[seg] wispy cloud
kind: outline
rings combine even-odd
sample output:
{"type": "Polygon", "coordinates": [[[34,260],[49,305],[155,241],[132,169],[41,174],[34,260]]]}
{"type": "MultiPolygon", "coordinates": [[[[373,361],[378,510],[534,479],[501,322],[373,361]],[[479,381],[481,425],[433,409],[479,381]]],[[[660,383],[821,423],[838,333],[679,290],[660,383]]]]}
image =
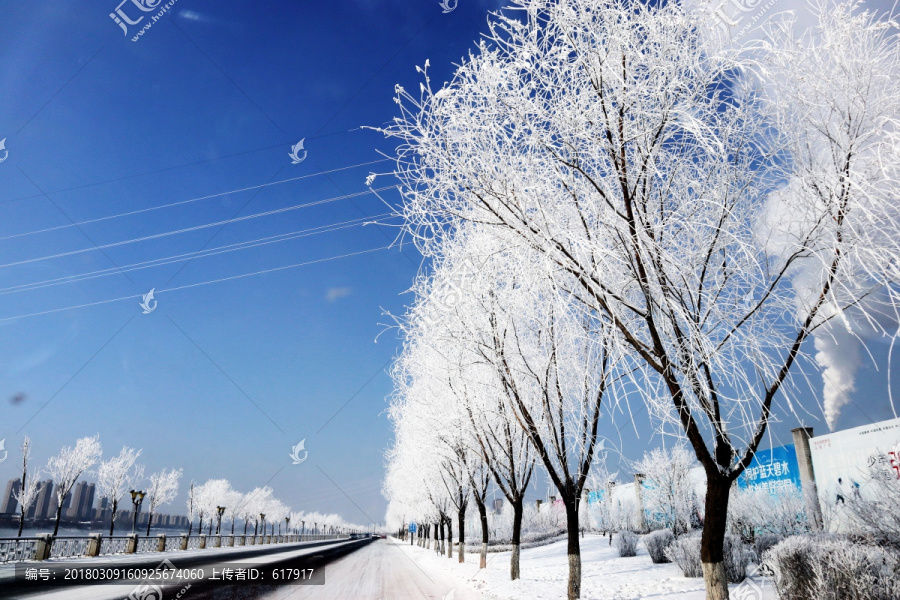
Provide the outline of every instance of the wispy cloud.
{"type": "Polygon", "coordinates": [[[339,299],[346,297],[352,294],[353,289],[349,287],[333,287],[328,289],[326,294],[326,298],[328,302],[334,302],[339,299]]]}
{"type": "Polygon", "coordinates": [[[181,17],[187,20],[198,22],[207,23],[212,20],[207,16],[192,10],[183,10],[178,13],[180,17],[181,17]]]}

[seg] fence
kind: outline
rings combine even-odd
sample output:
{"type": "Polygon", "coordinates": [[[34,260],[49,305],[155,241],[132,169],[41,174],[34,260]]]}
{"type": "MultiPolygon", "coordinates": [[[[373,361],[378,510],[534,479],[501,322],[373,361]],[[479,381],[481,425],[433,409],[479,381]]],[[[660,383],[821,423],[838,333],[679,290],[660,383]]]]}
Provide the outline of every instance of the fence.
{"type": "Polygon", "coordinates": [[[194,550],[225,547],[294,543],[314,541],[350,539],[349,534],[235,535],[210,536],[206,535],[161,535],[141,537],[136,535],[105,537],[100,533],[81,537],[54,537],[48,533],[36,537],[20,538],[0,538],[0,563],[61,558],[88,557],[111,555],[194,550]]]}

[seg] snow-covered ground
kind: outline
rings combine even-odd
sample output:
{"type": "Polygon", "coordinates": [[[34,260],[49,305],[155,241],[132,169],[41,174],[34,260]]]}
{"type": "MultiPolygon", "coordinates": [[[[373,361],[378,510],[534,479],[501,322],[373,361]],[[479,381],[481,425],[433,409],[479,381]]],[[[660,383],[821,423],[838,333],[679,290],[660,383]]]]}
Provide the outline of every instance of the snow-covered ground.
{"type": "MultiPolygon", "coordinates": [[[[509,580],[510,552],[489,553],[487,569],[478,570],[479,557],[477,553],[466,554],[466,563],[459,564],[456,555],[451,559],[437,556],[435,552],[389,539],[424,569],[441,571],[454,575],[460,588],[480,592],[485,600],[531,600],[566,598],[567,561],[565,541],[525,550],[521,552],[521,578],[514,582],[509,580]]],[[[617,600],[650,598],[661,600],[703,600],[705,596],[703,581],[699,578],[685,578],[678,567],[672,564],[654,565],[642,544],[636,557],[620,558],[614,546],[609,546],[608,538],[588,534],[582,541],[582,599],[617,600]]],[[[749,584],[731,586],[731,597],[737,600],[778,600],[770,581],[754,578],[749,584]]]]}

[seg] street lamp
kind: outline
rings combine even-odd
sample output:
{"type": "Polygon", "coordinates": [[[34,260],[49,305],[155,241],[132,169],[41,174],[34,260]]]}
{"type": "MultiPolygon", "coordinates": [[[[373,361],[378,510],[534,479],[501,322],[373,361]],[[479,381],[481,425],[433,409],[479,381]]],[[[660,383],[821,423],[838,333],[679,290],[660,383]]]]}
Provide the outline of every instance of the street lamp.
{"type": "Polygon", "coordinates": [[[218,517],[216,533],[217,537],[220,533],[221,520],[224,513],[227,508],[222,506],[217,506],[217,517],[218,517]]]}
{"type": "Polygon", "coordinates": [[[136,523],[137,515],[143,500],[145,496],[145,492],[141,491],[137,491],[132,489],[130,493],[134,507],[133,514],[133,523],[132,534],[135,534],[136,528],[136,523]]]}

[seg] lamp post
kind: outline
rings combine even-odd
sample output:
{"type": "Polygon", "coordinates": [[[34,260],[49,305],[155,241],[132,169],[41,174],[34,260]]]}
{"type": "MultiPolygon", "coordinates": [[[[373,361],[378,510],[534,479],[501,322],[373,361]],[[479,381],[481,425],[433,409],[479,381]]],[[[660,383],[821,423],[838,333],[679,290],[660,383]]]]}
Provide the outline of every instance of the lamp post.
{"type": "Polygon", "coordinates": [[[220,534],[221,519],[226,509],[226,507],[221,506],[217,506],[217,519],[218,517],[217,524],[216,535],[220,534]]]}
{"type": "Polygon", "coordinates": [[[135,534],[136,530],[136,525],[137,515],[143,500],[145,496],[145,492],[141,491],[137,491],[132,489],[130,492],[134,508],[133,513],[133,523],[132,534],[135,534]]]}

